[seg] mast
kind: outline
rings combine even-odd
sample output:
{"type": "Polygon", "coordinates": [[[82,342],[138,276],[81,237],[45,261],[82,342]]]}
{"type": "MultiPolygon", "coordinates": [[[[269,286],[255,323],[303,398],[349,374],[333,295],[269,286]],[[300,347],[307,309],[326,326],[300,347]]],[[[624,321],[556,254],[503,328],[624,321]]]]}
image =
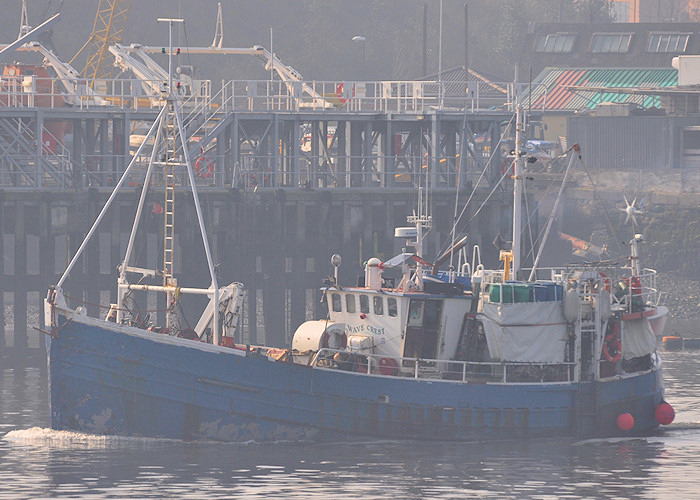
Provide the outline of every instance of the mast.
{"type": "Polygon", "coordinates": [[[522,118],[522,108],[519,103],[516,110],[515,162],[514,183],[513,226],[512,249],[513,256],[512,269],[512,275],[511,279],[518,279],[521,267],[521,246],[522,214],[523,162],[524,146],[523,142],[524,126],[522,118]]]}
{"type": "MultiPolygon", "coordinates": [[[[426,232],[430,230],[432,226],[432,217],[429,213],[429,204],[428,195],[424,192],[424,188],[420,187],[418,193],[418,211],[407,217],[407,223],[415,225],[416,232],[416,240],[409,243],[415,248],[415,252],[418,257],[423,258],[423,240],[426,232]]],[[[415,281],[418,289],[422,290],[423,267],[419,263],[416,270],[415,281]]]]}

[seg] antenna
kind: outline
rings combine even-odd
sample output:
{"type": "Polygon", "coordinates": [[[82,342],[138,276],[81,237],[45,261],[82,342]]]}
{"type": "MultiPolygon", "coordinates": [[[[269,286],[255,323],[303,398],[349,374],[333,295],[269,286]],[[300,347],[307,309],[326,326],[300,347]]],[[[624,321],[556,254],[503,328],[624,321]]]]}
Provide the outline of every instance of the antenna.
{"type": "Polygon", "coordinates": [[[167,22],[169,26],[169,38],[168,61],[168,96],[172,96],[172,54],[172,31],[173,23],[184,23],[184,19],[168,18],[158,18],[157,21],[160,22],[167,22]]]}
{"type": "Polygon", "coordinates": [[[223,26],[222,5],[219,1],[217,11],[217,17],[214,37],[211,46],[213,48],[221,49],[223,42],[223,26]]]}
{"type": "Polygon", "coordinates": [[[28,19],[26,7],[26,0],[22,0],[20,27],[19,31],[18,38],[20,38],[24,36],[31,31],[31,27],[28,22],[28,19]]]}

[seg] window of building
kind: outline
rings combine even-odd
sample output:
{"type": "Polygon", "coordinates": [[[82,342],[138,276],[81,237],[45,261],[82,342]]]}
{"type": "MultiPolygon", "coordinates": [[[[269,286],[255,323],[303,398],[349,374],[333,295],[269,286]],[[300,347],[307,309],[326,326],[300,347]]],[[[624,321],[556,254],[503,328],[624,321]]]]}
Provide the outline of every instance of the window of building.
{"type": "Polygon", "coordinates": [[[687,129],[683,131],[683,149],[686,151],[691,150],[695,150],[700,151],[700,130],[687,129]]]}
{"type": "Polygon", "coordinates": [[[395,298],[388,298],[388,315],[391,317],[396,317],[397,315],[397,302],[395,298]]]}
{"type": "Polygon", "coordinates": [[[374,314],[379,315],[383,315],[383,297],[381,296],[374,296],[373,298],[374,314]]]}
{"type": "Polygon", "coordinates": [[[649,41],[647,49],[648,52],[666,53],[671,52],[685,52],[688,42],[690,34],[688,33],[651,33],[649,36],[649,41]]]}
{"type": "Polygon", "coordinates": [[[369,300],[367,295],[360,295],[360,309],[361,313],[365,313],[365,314],[369,313],[369,300]]]}
{"type": "Polygon", "coordinates": [[[332,308],[334,312],[341,312],[342,310],[342,305],[341,298],[340,294],[335,293],[333,294],[332,295],[332,308]]]}
{"type": "Polygon", "coordinates": [[[356,311],[355,296],[350,294],[346,295],[346,311],[349,313],[355,313],[356,311]]]}
{"type": "Polygon", "coordinates": [[[556,34],[539,35],[536,42],[535,51],[538,52],[561,53],[567,53],[572,51],[572,50],[576,35],[568,33],[554,33],[556,34]]]}
{"type": "Polygon", "coordinates": [[[590,51],[596,53],[624,53],[628,52],[632,34],[630,33],[594,33],[592,39],[590,51]]]}

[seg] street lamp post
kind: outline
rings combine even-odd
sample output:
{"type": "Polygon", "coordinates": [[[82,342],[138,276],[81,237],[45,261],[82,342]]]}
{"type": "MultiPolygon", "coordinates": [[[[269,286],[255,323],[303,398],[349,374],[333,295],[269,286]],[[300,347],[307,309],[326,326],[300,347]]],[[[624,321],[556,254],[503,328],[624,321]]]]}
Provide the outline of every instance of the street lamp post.
{"type": "Polygon", "coordinates": [[[357,35],[352,38],[352,41],[357,43],[361,43],[362,45],[362,63],[364,66],[365,60],[365,47],[366,37],[357,35]]]}

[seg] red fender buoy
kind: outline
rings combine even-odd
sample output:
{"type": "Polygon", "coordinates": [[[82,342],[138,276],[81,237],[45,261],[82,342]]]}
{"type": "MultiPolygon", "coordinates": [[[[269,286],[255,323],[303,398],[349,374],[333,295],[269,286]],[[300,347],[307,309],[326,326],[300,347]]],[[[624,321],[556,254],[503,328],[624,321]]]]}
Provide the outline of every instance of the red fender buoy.
{"type": "Polygon", "coordinates": [[[617,425],[619,429],[625,432],[631,430],[634,426],[634,417],[629,413],[621,413],[617,418],[617,425]]]}
{"type": "Polygon", "coordinates": [[[668,425],[672,423],[675,417],[675,411],[671,405],[664,401],[657,405],[655,412],[655,418],[658,423],[662,425],[668,425]]]}

